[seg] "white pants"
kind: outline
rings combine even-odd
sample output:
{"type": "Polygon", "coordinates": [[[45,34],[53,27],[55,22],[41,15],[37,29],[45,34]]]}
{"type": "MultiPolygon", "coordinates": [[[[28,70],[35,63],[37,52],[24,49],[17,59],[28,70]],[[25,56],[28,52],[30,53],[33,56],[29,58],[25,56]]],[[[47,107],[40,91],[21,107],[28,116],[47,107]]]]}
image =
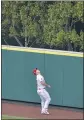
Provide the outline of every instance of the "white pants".
{"type": "Polygon", "coordinates": [[[43,112],[44,109],[48,109],[49,104],[51,100],[49,93],[44,89],[39,89],[41,90],[37,90],[37,92],[41,99],[41,106],[43,112]]]}

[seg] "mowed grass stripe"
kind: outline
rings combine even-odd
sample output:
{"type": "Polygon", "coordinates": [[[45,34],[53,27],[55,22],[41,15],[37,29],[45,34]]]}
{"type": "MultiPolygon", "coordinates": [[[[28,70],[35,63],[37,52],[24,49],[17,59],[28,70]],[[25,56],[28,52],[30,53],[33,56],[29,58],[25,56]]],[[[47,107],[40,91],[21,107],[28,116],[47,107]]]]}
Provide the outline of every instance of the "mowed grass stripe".
{"type": "Polygon", "coordinates": [[[34,119],[32,118],[19,117],[6,115],[2,115],[2,120],[5,119],[23,119],[21,120],[28,119],[34,119]]]}

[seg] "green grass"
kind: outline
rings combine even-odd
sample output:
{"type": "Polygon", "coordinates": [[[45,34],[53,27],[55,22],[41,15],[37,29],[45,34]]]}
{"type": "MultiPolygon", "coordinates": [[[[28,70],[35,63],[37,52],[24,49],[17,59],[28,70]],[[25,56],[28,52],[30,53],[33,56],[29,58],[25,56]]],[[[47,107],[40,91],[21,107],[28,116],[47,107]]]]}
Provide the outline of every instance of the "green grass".
{"type": "Polygon", "coordinates": [[[30,118],[18,117],[14,116],[2,115],[2,120],[7,119],[7,120],[11,119],[16,120],[17,119],[21,120],[28,119],[32,119],[30,118]]]}

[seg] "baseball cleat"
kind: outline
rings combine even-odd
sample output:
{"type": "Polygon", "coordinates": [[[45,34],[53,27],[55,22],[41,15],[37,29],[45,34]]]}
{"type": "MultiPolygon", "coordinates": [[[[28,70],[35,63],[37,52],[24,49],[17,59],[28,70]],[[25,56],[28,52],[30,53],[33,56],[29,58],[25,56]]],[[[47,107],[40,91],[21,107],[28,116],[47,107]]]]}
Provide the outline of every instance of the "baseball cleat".
{"type": "Polygon", "coordinates": [[[41,113],[42,114],[44,114],[43,110],[41,113]]]}
{"type": "Polygon", "coordinates": [[[45,114],[49,114],[50,113],[46,110],[45,109],[45,114]]]}
{"type": "Polygon", "coordinates": [[[45,111],[41,111],[41,114],[44,114],[49,115],[49,113],[46,109],[45,111]]]}

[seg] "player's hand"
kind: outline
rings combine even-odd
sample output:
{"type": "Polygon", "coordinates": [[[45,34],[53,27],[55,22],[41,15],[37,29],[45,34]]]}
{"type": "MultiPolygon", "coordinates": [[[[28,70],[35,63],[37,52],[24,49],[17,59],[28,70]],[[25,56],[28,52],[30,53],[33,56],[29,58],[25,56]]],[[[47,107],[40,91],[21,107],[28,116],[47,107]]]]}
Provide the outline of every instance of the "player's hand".
{"type": "Polygon", "coordinates": [[[52,88],[50,87],[52,86],[48,85],[49,88],[52,88]]]}

